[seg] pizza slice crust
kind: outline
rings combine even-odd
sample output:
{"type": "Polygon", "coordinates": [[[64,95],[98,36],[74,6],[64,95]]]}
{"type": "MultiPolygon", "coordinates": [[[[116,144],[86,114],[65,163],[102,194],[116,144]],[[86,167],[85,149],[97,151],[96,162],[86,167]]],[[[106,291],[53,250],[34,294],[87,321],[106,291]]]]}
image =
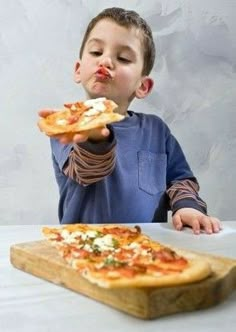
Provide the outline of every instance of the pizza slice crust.
{"type": "Polygon", "coordinates": [[[99,287],[106,288],[137,287],[166,287],[182,285],[197,282],[205,279],[210,276],[212,271],[210,265],[207,261],[198,258],[194,258],[189,260],[189,266],[181,272],[177,272],[169,275],[163,275],[157,276],[145,274],[141,275],[137,275],[131,278],[120,277],[115,279],[105,277],[101,276],[99,272],[97,273],[85,269],[81,274],[83,277],[92,283],[98,285],[99,287]]]}
{"type": "Polygon", "coordinates": [[[87,124],[86,122],[82,123],[78,122],[72,124],[58,125],[53,121],[60,119],[64,119],[64,117],[69,117],[68,112],[70,111],[66,110],[64,111],[60,112],[59,110],[60,114],[55,113],[50,115],[50,118],[44,119],[43,118],[38,121],[38,125],[41,131],[45,133],[46,135],[51,137],[64,134],[77,133],[97,128],[101,128],[111,123],[121,121],[125,117],[117,113],[102,113],[97,117],[92,118],[94,119],[88,119],[87,124]]]}

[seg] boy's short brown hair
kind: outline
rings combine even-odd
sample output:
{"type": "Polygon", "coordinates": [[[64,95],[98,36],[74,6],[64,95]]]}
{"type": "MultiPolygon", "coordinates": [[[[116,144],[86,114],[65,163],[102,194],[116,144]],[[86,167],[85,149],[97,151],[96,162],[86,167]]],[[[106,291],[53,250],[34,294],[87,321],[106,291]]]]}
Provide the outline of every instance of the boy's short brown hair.
{"type": "Polygon", "coordinates": [[[123,26],[128,28],[135,27],[141,31],[143,36],[142,41],[144,57],[144,61],[142,73],[144,75],[149,75],[153,67],[155,58],[155,45],[153,39],[152,32],[149,26],[145,20],[139,16],[139,14],[134,11],[116,7],[106,9],[101,12],[91,20],[88,26],[83,39],[80,50],[80,57],[81,59],[84,49],[84,48],[90,33],[98,22],[103,19],[110,19],[117,23],[118,25],[123,26]]]}

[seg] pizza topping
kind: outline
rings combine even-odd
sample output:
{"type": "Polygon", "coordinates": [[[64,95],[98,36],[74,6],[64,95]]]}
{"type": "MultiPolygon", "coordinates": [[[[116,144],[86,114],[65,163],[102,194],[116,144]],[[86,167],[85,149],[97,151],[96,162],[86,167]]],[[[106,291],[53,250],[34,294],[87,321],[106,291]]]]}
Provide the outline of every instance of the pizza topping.
{"type": "Polygon", "coordinates": [[[77,114],[81,113],[81,114],[89,108],[82,102],[75,102],[73,103],[65,103],[64,106],[65,107],[74,113],[76,112],[77,114]]]}
{"type": "Polygon", "coordinates": [[[94,254],[100,254],[101,253],[101,249],[99,245],[98,247],[98,245],[93,243],[91,246],[92,250],[94,254]]]}
{"type": "Polygon", "coordinates": [[[132,242],[126,246],[128,249],[139,249],[140,248],[140,244],[136,242],[132,242]]]}
{"type": "Polygon", "coordinates": [[[101,234],[101,233],[97,231],[92,230],[84,231],[79,231],[71,232],[65,229],[63,229],[61,233],[61,235],[64,239],[65,242],[70,242],[71,239],[80,240],[80,239],[84,241],[88,239],[92,239],[97,237],[102,235],[101,234]]]}
{"type": "Polygon", "coordinates": [[[97,246],[98,247],[100,251],[110,250],[114,250],[115,248],[116,243],[110,234],[108,234],[102,237],[95,238],[94,242],[93,240],[93,245],[97,246]]]}
{"type": "Polygon", "coordinates": [[[57,125],[65,125],[69,122],[65,119],[59,119],[56,121],[57,125]]]}
{"type": "Polygon", "coordinates": [[[75,104],[72,104],[71,108],[69,108],[73,111],[76,111],[77,109],[75,104]]]}
{"type": "MultiPolygon", "coordinates": [[[[125,285],[151,286],[160,285],[162,280],[173,285],[180,278],[180,283],[189,282],[189,276],[187,271],[191,270],[192,263],[186,258],[180,255],[175,251],[157,242],[152,241],[149,237],[143,234],[139,228],[130,228],[123,226],[91,226],[80,224],[75,224],[56,229],[44,228],[43,232],[45,236],[59,252],[62,257],[75,269],[83,276],[92,282],[94,282],[103,287],[110,287],[110,285],[119,285],[116,287],[121,287],[125,285]],[[186,277],[181,277],[186,273],[186,277]]],[[[196,276],[194,281],[201,280],[210,274],[210,267],[206,264],[202,264],[201,268],[203,272],[196,271],[196,276]]]]}
{"type": "Polygon", "coordinates": [[[111,228],[104,228],[104,233],[107,234],[112,234],[127,240],[132,238],[133,242],[135,238],[139,236],[139,230],[135,229],[124,229],[120,227],[113,227],[111,228]]]}
{"type": "Polygon", "coordinates": [[[94,238],[99,237],[103,234],[102,233],[97,231],[92,230],[88,230],[87,232],[86,230],[86,235],[90,238],[94,238]]]}
{"type": "Polygon", "coordinates": [[[101,112],[103,112],[96,109],[92,108],[93,109],[90,109],[83,114],[87,117],[89,117],[99,114],[101,112]]]}
{"type": "Polygon", "coordinates": [[[84,103],[85,106],[94,108],[98,109],[103,110],[105,109],[104,102],[106,99],[105,97],[101,97],[101,98],[92,99],[88,100],[87,99],[84,103]]]}
{"type": "Polygon", "coordinates": [[[88,258],[90,254],[88,253],[90,252],[84,249],[74,248],[73,252],[73,256],[79,258],[88,258]]]}
{"type": "Polygon", "coordinates": [[[178,257],[174,251],[168,248],[162,248],[162,249],[157,251],[153,251],[152,256],[153,260],[159,259],[160,260],[163,262],[170,262],[177,261],[175,260],[179,258],[178,257]]]}
{"type": "Polygon", "coordinates": [[[116,259],[110,255],[104,260],[103,267],[119,267],[127,265],[127,262],[121,261],[120,261],[116,259]]]}
{"type": "MultiPolygon", "coordinates": [[[[79,115],[84,114],[84,116],[89,117],[97,115],[100,113],[105,111],[106,110],[106,106],[104,102],[105,102],[106,98],[104,97],[100,98],[99,98],[87,100],[84,103],[84,107],[83,111],[80,111],[81,105],[81,103],[67,104],[63,105],[68,108],[73,112],[78,114],[76,114],[76,118],[77,120],[79,119],[79,115]]],[[[69,122],[63,119],[59,119],[57,122],[57,124],[65,125],[69,122]]]]}

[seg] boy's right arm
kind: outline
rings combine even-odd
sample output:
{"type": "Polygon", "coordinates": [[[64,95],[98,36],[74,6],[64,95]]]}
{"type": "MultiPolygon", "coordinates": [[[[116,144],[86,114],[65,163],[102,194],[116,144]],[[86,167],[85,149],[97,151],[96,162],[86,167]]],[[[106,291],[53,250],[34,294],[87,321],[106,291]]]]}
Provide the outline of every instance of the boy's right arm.
{"type": "MultiPolygon", "coordinates": [[[[109,175],[113,170],[115,166],[115,147],[116,143],[113,132],[106,127],[103,127],[71,135],[59,135],[55,137],[61,144],[69,144],[74,143],[66,163],[63,168],[63,173],[77,182],[82,185],[87,185],[96,182],[109,175]]],[[[45,117],[56,111],[52,110],[43,110],[39,112],[39,116],[45,117]]],[[[73,123],[73,116],[71,119],[71,123],[73,123]]]]}
{"type": "Polygon", "coordinates": [[[82,185],[88,185],[99,181],[110,174],[111,174],[115,166],[115,146],[116,142],[112,132],[110,133],[109,140],[96,142],[89,140],[83,143],[78,144],[74,144],[69,156],[68,160],[63,169],[64,174],[71,178],[75,181],[82,185]]]}

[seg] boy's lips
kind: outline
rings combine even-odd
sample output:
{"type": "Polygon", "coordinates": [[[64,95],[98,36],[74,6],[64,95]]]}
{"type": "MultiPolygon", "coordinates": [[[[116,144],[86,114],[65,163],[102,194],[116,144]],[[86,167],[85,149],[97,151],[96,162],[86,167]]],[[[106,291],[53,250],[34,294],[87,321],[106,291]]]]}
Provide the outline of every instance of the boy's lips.
{"type": "Polygon", "coordinates": [[[113,78],[112,77],[110,73],[106,68],[102,67],[101,67],[96,71],[95,75],[97,79],[105,81],[105,80],[109,80],[113,78]]]}

